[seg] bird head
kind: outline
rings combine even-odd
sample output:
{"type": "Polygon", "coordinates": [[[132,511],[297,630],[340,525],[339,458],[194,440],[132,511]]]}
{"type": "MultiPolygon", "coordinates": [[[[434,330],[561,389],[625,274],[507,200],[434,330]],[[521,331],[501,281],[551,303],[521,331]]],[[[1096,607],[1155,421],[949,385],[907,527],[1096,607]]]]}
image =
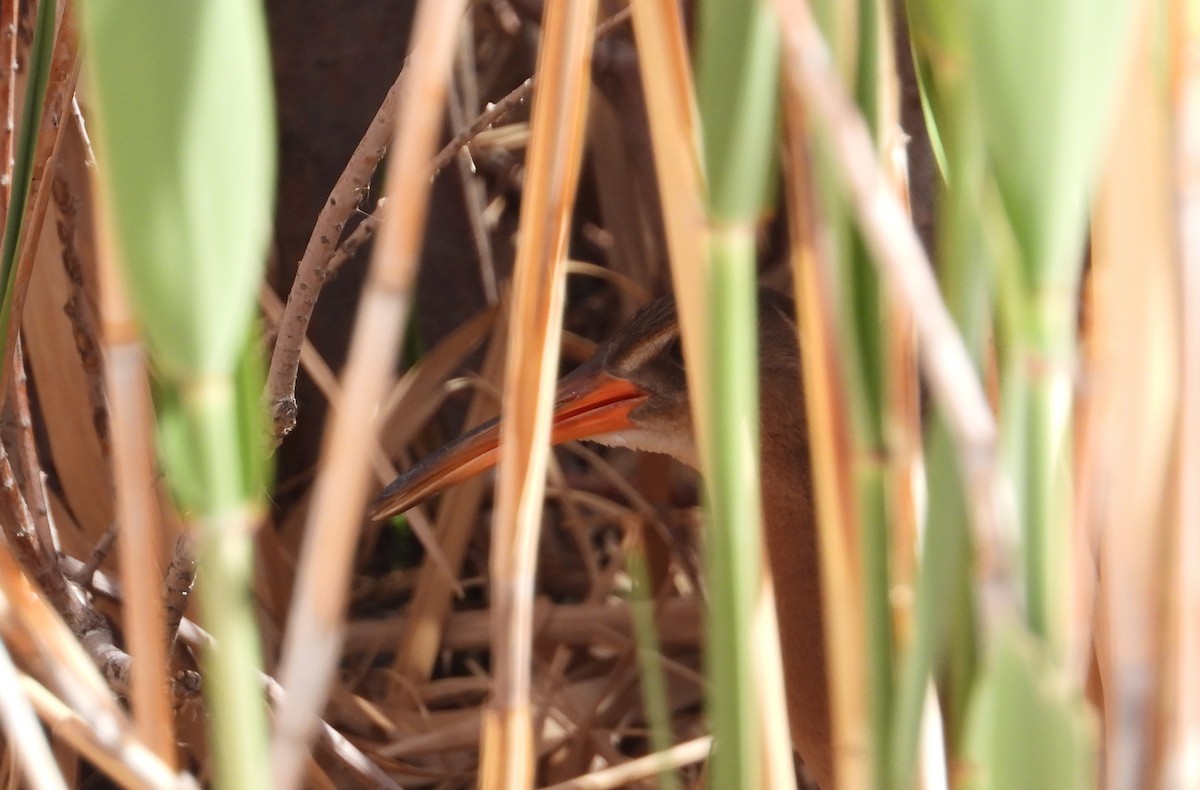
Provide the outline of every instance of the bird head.
{"type": "MultiPolygon", "coordinates": [[[[649,452],[666,453],[695,468],[697,457],[675,299],[668,297],[654,301],[637,313],[612,339],[598,347],[592,357],[557,385],[550,440],[553,444],[582,439],[649,452]]],[[[451,486],[496,465],[502,425],[493,419],[443,447],[391,483],[373,504],[372,517],[377,520],[402,511],[451,486]]],[[[792,408],[798,411],[797,389],[799,380],[797,341],[789,300],[772,292],[759,290],[759,357],[764,399],[782,388],[792,408]]]]}

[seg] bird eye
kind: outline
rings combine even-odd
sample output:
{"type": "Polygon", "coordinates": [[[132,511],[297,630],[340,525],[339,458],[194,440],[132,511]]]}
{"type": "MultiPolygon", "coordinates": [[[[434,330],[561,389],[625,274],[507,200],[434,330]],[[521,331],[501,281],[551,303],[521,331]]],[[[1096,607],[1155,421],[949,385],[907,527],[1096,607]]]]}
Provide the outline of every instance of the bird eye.
{"type": "Polygon", "coordinates": [[[666,349],[666,354],[669,359],[682,367],[684,363],[681,337],[677,335],[666,349]]]}

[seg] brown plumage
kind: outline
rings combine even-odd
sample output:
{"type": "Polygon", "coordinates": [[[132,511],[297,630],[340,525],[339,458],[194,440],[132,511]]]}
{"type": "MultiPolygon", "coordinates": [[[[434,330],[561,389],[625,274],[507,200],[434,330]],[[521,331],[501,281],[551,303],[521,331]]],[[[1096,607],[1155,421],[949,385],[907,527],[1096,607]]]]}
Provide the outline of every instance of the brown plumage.
{"type": "MultiPolygon", "coordinates": [[[[800,365],[796,331],[790,301],[772,292],[759,290],[759,334],[762,476],[764,536],[775,585],[791,735],[796,749],[822,788],[831,790],[833,773],[819,570],[807,440],[800,386],[800,365]]],[[[551,440],[589,439],[604,444],[669,454],[695,468],[697,461],[674,299],[664,298],[648,305],[574,373],[560,382],[551,440]]],[[[500,429],[493,420],[441,449],[388,486],[376,502],[371,517],[378,519],[406,509],[423,499],[494,464],[500,429]]]]}

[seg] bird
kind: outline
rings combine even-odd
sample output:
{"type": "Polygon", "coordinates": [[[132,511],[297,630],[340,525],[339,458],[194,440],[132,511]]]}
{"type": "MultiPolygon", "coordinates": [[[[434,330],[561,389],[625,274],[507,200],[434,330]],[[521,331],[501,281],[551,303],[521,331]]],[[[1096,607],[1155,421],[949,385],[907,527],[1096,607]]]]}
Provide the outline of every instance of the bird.
{"type": "MultiPolygon", "coordinates": [[[[791,300],[762,287],[758,290],[761,480],[764,543],[774,581],[787,708],[792,744],[820,789],[833,790],[834,778],[820,571],[809,449],[803,406],[799,343],[791,300]]],[[[667,454],[694,468],[699,467],[675,299],[668,296],[649,303],[575,371],[558,382],[550,437],[553,444],[580,439],[647,452],[667,454]]],[[[401,512],[452,486],[497,464],[501,424],[492,419],[442,447],[396,479],[381,492],[370,510],[372,519],[380,520],[401,512]]]]}

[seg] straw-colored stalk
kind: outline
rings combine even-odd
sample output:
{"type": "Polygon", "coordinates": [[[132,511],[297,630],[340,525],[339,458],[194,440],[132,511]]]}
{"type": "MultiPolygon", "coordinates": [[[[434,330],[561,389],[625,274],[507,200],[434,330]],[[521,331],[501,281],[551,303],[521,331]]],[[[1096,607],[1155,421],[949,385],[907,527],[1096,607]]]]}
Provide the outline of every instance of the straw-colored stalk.
{"type": "Polygon", "coordinates": [[[867,741],[869,737],[864,624],[861,614],[862,589],[857,526],[857,503],[853,491],[853,470],[844,387],[841,380],[831,286],[828,233],[820,221],[807,148],[808,134],[800,101],[794,90],[784,94],[787,123],[787,186],[792,246],[791,251],[802,357],[805,405],[812,459],[823,586],[824,617],[836,777],[839,787],[867,787],[869,771],[867,741]]]}
{"type": "MultiPolygon", "coordinates": [[[[362,508],[367,496],[368,455],[362,451],[374,439],[375,415],[406,325],[427,208],[429,181],[425,175],[440,129],[440,112],[404,112],[397,121],[386,182],[387,210],[368,276],[344,374],[342,400],[336,404],[326,434],[306,530],[278,678],[289,693],[278,715],[272,754],[275,786],[287,789],[298,786],[316,727],[338,664],[347,591],[362,508]]],[[[443,106],[463,3],[423,1],[419,6],[413,32],[409,94],[423,109],[443,106]]]]}
{"type": "MultiPolygon", "coordinates": [[[[686,358],[702,363],[708,346],[702,262],[709,229],[705,222],[703,175],[699,159],[697,115],[684,22],[677,4],[668,0],[632,3],[634,27],[645,94],[670,262],[686,358]]],[[[702,364],[688,364],[686,370],[693,412],[707,414],[707,392],[700,382],[702,364]]],[[[702,457],[709,453],[704,432],[697,436],[702,457]]]]}
{"type": "MultiPolygon", "coordinates": [[[[829,145],[818,125],[813,139],[825,218],[838,242],[833,289],[841,305],[835,311],[844,366],[843,377],[850,410],[860,558],[867,667],[870,779],[874,787],[884,787],[890,772],[890,729],[894,704],[892,594],[891,568],[898,555],[889,556],[896,539],[900,501],[888,499],[900,462],[887,421],[900,404],[889,400],[889,367],[899,361],[886,355],[897,339],[890,334],[889,318],[904,311],[903,299],[893,298],[873,267],[834,178],[829,180],[829,145]]],[[[890,15],[884,3],[868,2],[857,5],[857,41],[834,57],[851,61],[852,69],[839,71],[847,86],[854,85],[855,100],[871,132],[877,152],[887,149],[882,140],[895,123],[894,80],[890,42],[890,15]]],[[[908,190],[899,188],[893,166],[894,158],[889,155],[883,173],[906,209],[908,190]]]]}
{"type": "MultiPolygon", "coordinates": [[[[27,783],[38,790],[66,790],[67,784],[55,760],[46,736],[35,714],[28,695],[21,685],[21,677],[6,646],[0,640],[0,722],[15,754],[27,783]]],[[[8,603],[0,595],[0,609],[8,609],[8,603]]],[[[0,617],[9,617],[4,612],[0,617]]]]}
{"type": "Polygon", "coordinates": [[[501,413],[506,429],[500,439],[497,502],[490,567],[493,616],[493,692],[485,712],[480,777],[483,788],[528,787],[534,778],[530,691],[532,659],[533,586],[549,447],[550,416],[558,364],[565,285],[566,244],[579,176],[590,82],[590,65],[597,8],[596,0],[572,0],[546,5],[537,64],[540,85],[534,101],[514,279],[513,307],[501,413]]]}
{"type": "Polygon", "coordinates": [[[22,692],[27,695],[39,716],[54,733],[57,739],[76,751],[114,780],[128,787],[152,787],[167,790],[199,790],[200,784],[189,774],[175,772],[144,744],[128,736],[128,733],[97,730],[95,723],[73,710],[31,677],[21,675],[22,692]]]}
{"type": "MultiPolygon", "coordinates": [[[[707,290],[711,289],[705,263],[711,230],[705,221],[704,179],[700,163],[697,116],[684,25],[677,5],[667,2],[633,4],[633,17],[649,120],[670,260],[686,358],[689,393],[694,415],[711,415],[712,396],[709,389],[711,336],[707,290]]],[[[758,624],[741,636],[740,646],[751,649],[759,657],[758,672],[749,678],[709,676],[728,691],[756,687],[759,706],[772,693],[777,703],[781,679],[773,602],[765,588],[751,591],[752,613],[744,622],[758,624]]],[[[763,770],[771,783],[794,781],[780,767],[790,760],[785,715],[777,708],[764,704],[762,722],[752,722],[768,735],[761,758],[754,754],[761,749],[757,744],[728,747],[748,770],[763,770]]],[[[697,419],[697,438],[703,470],[713,469],[714,449],[707,419],[697,419]]],[[[729,627],[728,612],[712,616],[717,629],[729,627]]],[[[739,637],[710,635],[710,640],[724,639],[723,649],[730,649],[739,637]]],[[[725,370],[727,377],[746,376],[756,381],[756,374],[725,370]]],[[[727,549],[709,540],[710,555],[727,549]]],[[[755,325],[753,312],[744,323],[743,328],[755,325]]],[[[739,514],[744,532],[748,510],[739,514]]],[[[713,700],[717,716],[723,715],[718,700],[713,700]]],[[[746,402],[758,403],[753,395],[746,402]]],[[[727,729],[717,721],[716,729],[727,729]]],[[[757,489],[752,496],[757,503],[757,489]]]]}
{"type": "Polygon", "coordinates": [[[702,761],[709,756],[713,748],[712,736],[705,736],[675,745],[666,751],[635,759],[610,768],[592,772],[581,777],[544,788],[544,790],[612,790],[631,786],[638,782],[649,779],[663,767],[676,769],[702,761]]]}
{"type": "Polygon", "coordinates": [[[1168,4],[1173,43],[1172,126],[1176,208],[1176,240],[1179,257],[1180,372],[1181,383],[1174,499],[1174,522],[1170,525],[1174,563],[1171,591],[1174,605],[1168,612],[1169,649],[1163,665],[1174,701],[1167,709],[1164,786],[1185,787],[1200,785],[1200,758],[1195,749],[1200,740],[1200,591],[1200,381],[1200,147],[1200,9],[1194,1],[1178,0],[1168,4]]]}
{"type": "Polygon", "coordinates": [[[1168,554],[1176,448],[1188,447],[1180,438],[1180,330],[1182,318],[1171,201],[1172,187],[1167,107],[1157,92],[1148,89],[1156,80],[1148,6],[1143,5],[1136,54],[1123,90],[1094,211],[1085,357],[1089,385],[1080,399],[1081,424],[1087,455],[1081,455],[1077,475],[1081,511],[1076,518],[1075,559],[1080,586],[1066,634],[1070,669],[1081,686],[1092,658],[1093,641],[1105,691],[1106,774],[1108,786],[1153,786],[1163,761],[1157,749],[1165,719],[1155,713],[1154,699],[1169,693],[1164,670],[1168,600],[1162,581],[1161,559],[1168,554]],[[1090,583],[1097,559],[1102,592],[1094,602],[1090,583]],[[1103,627],[1093,635],[1089,626],[1095,610],[1103,627]],[[1100,548],[1099,558],[1091,557],[1095,538],[1100,548]]]}
{"type": "Polygon", "coordinates": [[[98,246],[101,271],[105,347],[112,434],[116,518],[121,525],[119,548],[123,586],[127,593],[123,610],[127,647],[137,668],[132,677],[132,706],[137,733],[169,767],[175,764],[174,719],[168,694],[168,645],[174,637],[166,632],[166,614],[160,592],[162,545],[161,521],[156,495],[151,403],[143,352],[137,330],[122,291],[112,245],[103,241],[105,223],[100,223],[102,241],[98,246]]]}

